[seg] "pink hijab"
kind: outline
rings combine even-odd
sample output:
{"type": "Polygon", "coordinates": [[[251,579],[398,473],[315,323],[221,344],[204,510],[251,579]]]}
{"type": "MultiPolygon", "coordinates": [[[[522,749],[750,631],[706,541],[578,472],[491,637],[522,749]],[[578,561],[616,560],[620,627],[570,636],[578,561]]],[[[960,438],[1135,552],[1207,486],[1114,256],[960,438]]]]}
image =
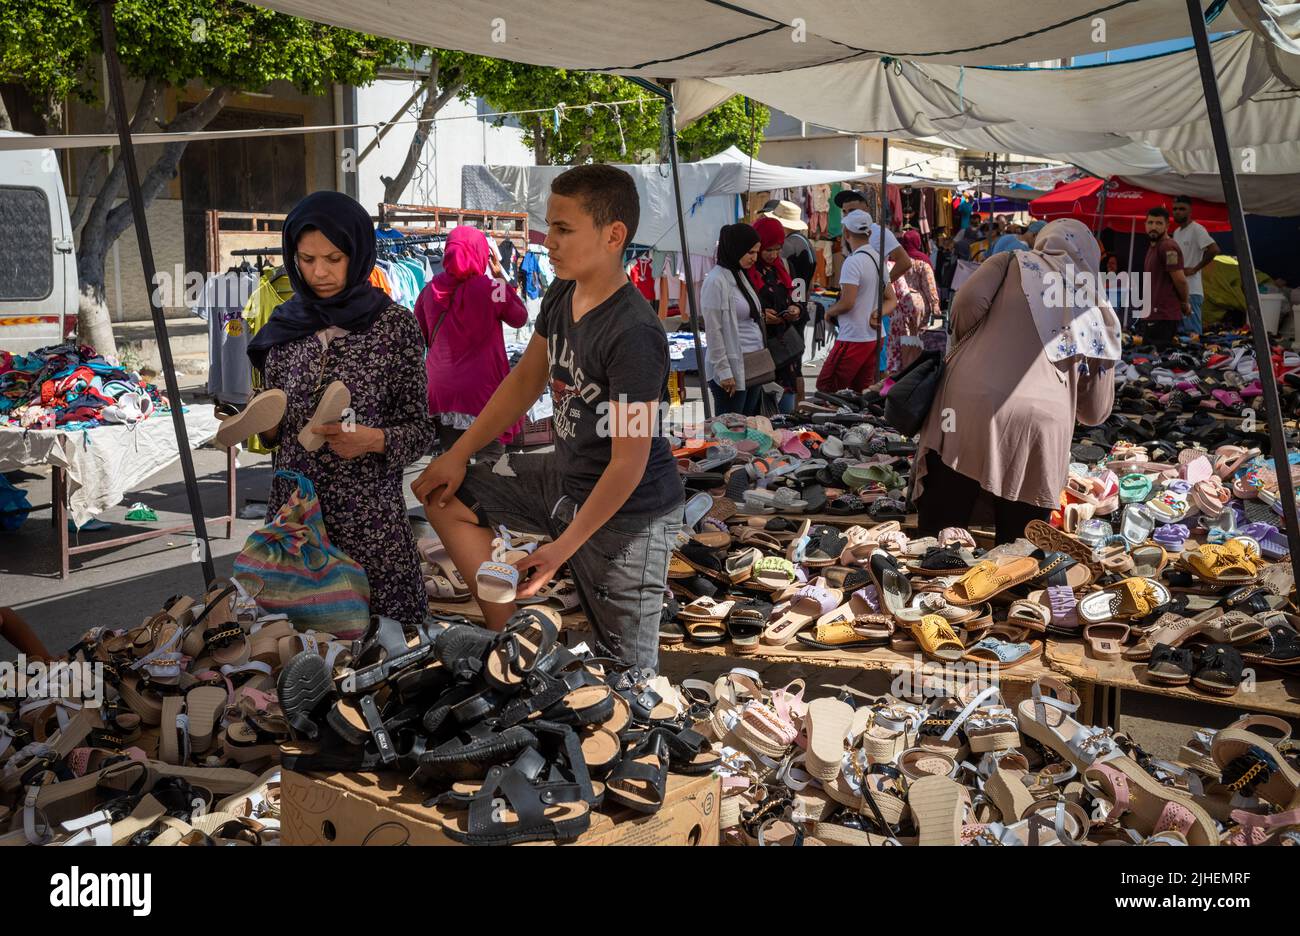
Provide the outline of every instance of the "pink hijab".
{"type": "Polygon", "coordinates": [[[906,253],[914,259],[930,263],[929,255],[922,250],[922,243],[920,234],[914,230],[904,231],[899,241],[904,248],[906,253]]]}
{"type": "Polygon", "coordinates": [[[435,317],[442,314],[444,309],[450,309],[450,317],[455,317],[465,301],[465,296],[474,290],[462,288],[480,278],[490,284],[491,280],[484,272],[487,267],[489,252],[488,242],[482,231],[476,228],[462,225],[455,228],[450,232],[444,249],[443,270],[430,281],[429,290],[435,317]]]}

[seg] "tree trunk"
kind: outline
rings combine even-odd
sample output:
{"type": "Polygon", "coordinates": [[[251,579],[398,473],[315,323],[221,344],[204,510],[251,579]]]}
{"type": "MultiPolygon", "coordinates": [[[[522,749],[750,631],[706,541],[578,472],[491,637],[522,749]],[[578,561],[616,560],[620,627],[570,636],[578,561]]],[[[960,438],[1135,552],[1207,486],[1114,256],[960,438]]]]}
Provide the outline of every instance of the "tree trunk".
{"type": "MultiPolygon", "coordinates": [[[[99,149],[79,177],[76,203],[72,210],[71,223],[74,231],[78,229],[87,216],[95,200],[95,194],[102,182],[108,163],[109,148],[99,149]]],[[[160,79],[150,77],[143,85],[129,126],[132,134],[141,132],[154,114],[165,83],[160,79]]],[[[111,102],[106,95],[103,133],[116,133],[116,122],[111,102]]]]}
{"type": "Polygon", "coordinates": [[[384,202],[391,204],[400,203],[401,198],[412,178],[427,140],[432,119],[451,98],[463,88],[464,82],[459,79],[457,71],[453,71],[448,85],[438,92],[439,60],[435,54],[429,77],[426,83],[424,100],[413,135],[402,166],[395,177],[382,177],[385,187],[384,202]]]}
{"type": "Polygon", "coordinates": [[[13,131],[12,121],[9,114],[1,93],[0,96],[0,131],[13,131]]]}
{"type": "Polygon", "coordinates": [[[550,154],[551,150],[549,133],[541,117],[536,117],[534,126],[531,131],[535,156],[537,165],[551,165],[551,160],[550,154]]]}
{"type": "MultiPolygon", "coordinates": [[[[109,247],[132,224],[133,216],[129,200],[115,207],[113,203],[125,182],[124,163],[119,159],[95,195],[78,243],[77,261],[80,290],[78,337],[102,354],[117,355],[106,300],[105,277],[105,259],[109,247]]],[[[145,209],[176,174],[186,143],[166,143],[161,154],[140,182],[145,209]]],[[[203,102],[181,114],[167,126],[166,130],[183,131],[202,129],[217,115],[232,92],[231,88],[223,86],[211,90],[203,102]]],[[[138,109],[132,124],[133,131],[149,117],[143,106],[138,109]]]]}

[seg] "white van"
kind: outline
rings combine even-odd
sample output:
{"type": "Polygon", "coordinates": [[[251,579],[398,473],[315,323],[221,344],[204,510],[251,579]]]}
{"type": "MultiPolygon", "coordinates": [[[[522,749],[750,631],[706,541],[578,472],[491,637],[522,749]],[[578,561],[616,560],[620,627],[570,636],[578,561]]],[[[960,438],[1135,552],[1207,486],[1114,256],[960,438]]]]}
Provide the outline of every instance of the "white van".
{"type": "MultiPolygon", "coordinates": [[[[17,354],[60,343],[69,330],[75,331],[79,292],[73,236],[68,206],[57,159],[52,149],[27,149],[19,150],[0,150],[0,349],[17,354]]],[[[0,137],[26,136],[12,132],[0,131],[0,137]]]]}

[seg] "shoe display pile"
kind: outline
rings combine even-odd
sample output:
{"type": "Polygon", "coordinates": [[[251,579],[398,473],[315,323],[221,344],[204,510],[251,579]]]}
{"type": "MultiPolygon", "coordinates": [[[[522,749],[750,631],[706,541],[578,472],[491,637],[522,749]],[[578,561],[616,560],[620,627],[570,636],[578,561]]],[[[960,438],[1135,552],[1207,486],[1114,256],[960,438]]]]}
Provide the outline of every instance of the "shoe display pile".
{"type": "Polygon", "coordinates": [[[107,699],[69,698],[0,708],[0,827],[14,844],[271,844],[279,842],[281,769],[315,773],[394,771],[423,793],[449,838],[474,845],[573,840],[589,828],[594,809],[653,814],[663,806],[669,775],[706,776],[721,763],[708,738],[691,727],[707,713],[696,699],[668,681],[560,644],[558,612],[539,606],[522,609],[499,634],[455,616],[432,615],[414,632],[387,618],[374,617],[357,640],[294,632],[284,620],[259,617],[247,579],[217,583],[201,603],[177,597],[140,629],[91,631],[70,653],[69,660],[99,664],[106,675],[107,699]]]}
{"type": "Polygon", "coordinates": [[[724,845],[1219,845],[1300,844],[1300,751],[1285,720],[1264,716],[1244,717],[1221,731],[1197,731],[1185,744],[1176,763],[1153,759],[1128,737],[1078,722],[1079,697],[1066,683],[1047,676],[1035,682],[1023,702],[1008,704],[997,685],[973,681],[953,686],[951,695],[925,698],[864,698],[847,693],[808,699],[801,681],[776,689],[764,687],[753,671],[736,669],[716,680],[710,725],[723,745],[721,825],[724,845]]]}

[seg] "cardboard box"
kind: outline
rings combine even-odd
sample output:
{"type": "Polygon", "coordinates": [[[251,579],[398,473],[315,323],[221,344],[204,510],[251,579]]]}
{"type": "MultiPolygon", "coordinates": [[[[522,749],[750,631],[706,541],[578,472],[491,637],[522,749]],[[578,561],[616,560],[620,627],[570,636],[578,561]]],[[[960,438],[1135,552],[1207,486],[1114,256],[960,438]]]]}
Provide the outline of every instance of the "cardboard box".
{"type": "MultiPolygon", "coordinates": [[[[284,845],[459,845],[446,835],[429,809],[421,805],[427,794],[401,774],[304,774],[284,770],[281,791],[281,840],[284,845]]],[[[592,815],[591,828],[572,845],[714,845],[719,843],[718,809],[720,798],[720,781],[713,776],[689,777],[670,775],[663,807],[655,815],[645,816],[615,807],[592,815]]]]}

